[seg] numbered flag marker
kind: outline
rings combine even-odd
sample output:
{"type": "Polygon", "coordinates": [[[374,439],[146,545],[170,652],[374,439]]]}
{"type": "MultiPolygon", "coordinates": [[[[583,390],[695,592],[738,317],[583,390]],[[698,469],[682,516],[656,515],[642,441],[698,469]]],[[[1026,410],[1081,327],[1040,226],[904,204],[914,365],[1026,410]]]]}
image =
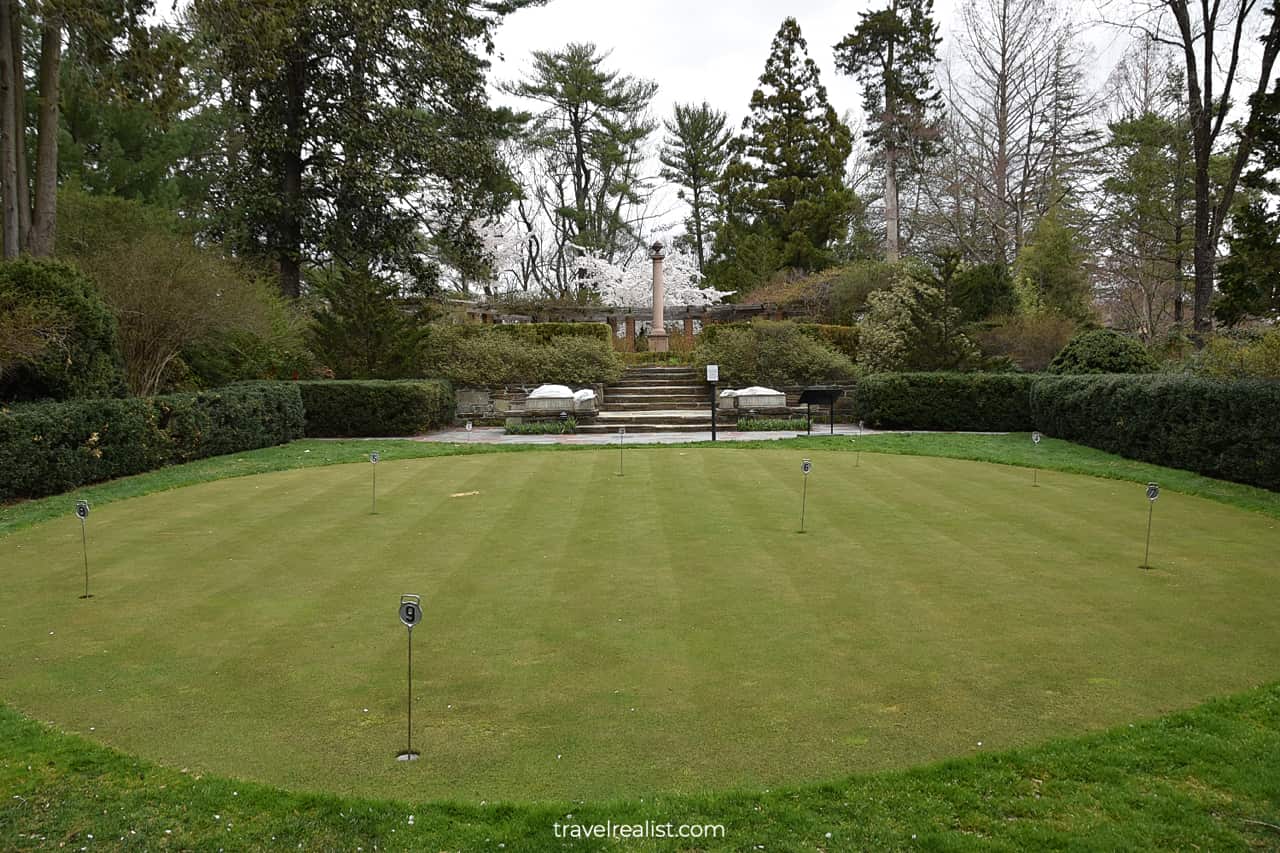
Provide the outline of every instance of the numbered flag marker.
{"type": "Polygon", "coordinates": [[[369,454],[369,459],[373,467],[372,483],[371,502],[371,514],[376,514],[376,465],[380,459],[380,452],[375,450],[369,454]]]}
{"type": "Polygon", "coordinates": [[[806,458],[802,460],[802,471],[803,477],[802,484],[802,506],[799,533],[805,533],[805,516],[807,497],[807,478],[812,469],[812,464],[810,459],[806,458]]]}
{"type": "Polygon", "coordinates": [[[377,450],[370,453],[370,462],[374,464],[378,463],[380,460],[380,454],[377,450]]]}
{"type": "MultiPolygon", "coordinates": [[[[1032,434],[1033,445],[1038,446],[1042,439],[1041,433],[1035,430],[1032,434]]],[[[1038,468],[1033,467],[1033,486],[1038,486],[1038,468]]]]}
{"type": "Polygon", "coordinates": [[[626,431],[625,426],[620,426],[618,431],[619,443],[619,467],[616,476],[624,476],[623,448],[626,431]]]}
{"type": "Polygon", "coordinates": [[[1157,482],[1149,482],[1146,487],[1146,494],[1149,504],[1149,509],[1147,533],[1146,538],[1146,545],[1144,553],[1143,569],[1150,569],[1149,556],[1152,526],[1154,504],[1159,496],[1161,490],[1157,482]]]}
{"type": "Polygon", "coordinates": [[[473,428],[473,423],[471,420],[467,420],[465,424],[465,429],[468,433],[472,432],[473,428]]]}
{"type": "Polygon", "coordinates": [[[1032,437],[1033,443],[1038,445],[1042,439],[1042,435],[1037,431],[1032,433],[1032,437]]]}
{"type": "Polygon", "coordinates": [[[408,721],[406,750],[396,755],[398,761],[416,761],[420,754],[412,750],[412,634],[414,626],[421,621],[422,614],[419,594],[405,594],[401,596],[398,611],[399,618],[408,630],[408,663],[407,696],[408,721]]]}
{"type": "Polygon", "coordinates": [[[90,511],[90,506],[87,500],[77,500],[75,504],[75,513],[81,523],[82,535],[82,548],[84,567],[84,594],[79,598],[86,599],[93,597],[89,591],[89,570],[87,558],[87,544],[86,521],[90,511]]]}

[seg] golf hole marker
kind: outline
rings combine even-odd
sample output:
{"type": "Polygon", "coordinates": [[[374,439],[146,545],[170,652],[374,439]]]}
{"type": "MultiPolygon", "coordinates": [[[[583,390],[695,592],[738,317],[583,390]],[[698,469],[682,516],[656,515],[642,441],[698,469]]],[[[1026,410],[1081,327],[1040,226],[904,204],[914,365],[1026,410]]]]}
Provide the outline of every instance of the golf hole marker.
{"type": "MultiPolygon", "coordinates": [[[[1033,446],[1038,447],[1043,437],[1039,431],[1033,431],[1032,436],[1033,446]]],[[[1033,466],[1033,486],[1038,486],[1038,468],[1033,466]]]]}
{"type": "Polygon", "coordinates": [[[371,514],[376,514],[376,466],[380,459],[380,452],[375,450],[369,454],[369,460],[373,467],[372,486],[371,514]]]}
{"type": "Polygon", "coordinates": [[[420,596],[413,594],[405,594],[401,596],[398,611],[399,619],[408,630],[408,652],[407,707],[408,711],[407,738],[406,749],[396,755],[398,761],[416,761],[419,757],[419,753],[412,750],[412,633],[414,626],[421,621],[422,615],[420,600],[420,596]]]}
{"type": "Polygon", "coordinates": [[[1160,488],[1157,482],[1149,482],[1146,487],[1146,494],[1149,504],[1149,511],[1144,560],[1141,568],[1146,569],[1150,569],[1149,556],[1152,522],[1154,505],[1160,494],[1160,488]]]}
{"type": "Polygon", "coordinates": [[[90,506],[88,500],[77,500],[75,504],[75,513],[81,524],[82,536],[82,546],[84,565],[84,594],[79,597],[83,599],[87,599],[92,597],[89,591],[89,571],[87,557],[87,543],[86,522],[90,512],[90,506]]]}
{"type": "Polygon", "coordinates": [[[618,431],[619,449],[619,465],[617,473],[617,476],[623,476],[624,469],[623,456],[623,448],[626,431],[624,426],[620,426],[618,431]]]}
{"type": "Polygon", "coordinates": [[[468,419],[465,423],[465,430],[467,433],[468,441],[470,441],[473,428],[473,421],[468,419]]]}
{"type": "Polygon", "coordinates": [[[802,485],[802,507],[799,533],[805,533],[805,513],[807,497],[807,479],[812,469],[812,464],[810,459],[806,458],[802,460],[803,487],[802,485]]]}

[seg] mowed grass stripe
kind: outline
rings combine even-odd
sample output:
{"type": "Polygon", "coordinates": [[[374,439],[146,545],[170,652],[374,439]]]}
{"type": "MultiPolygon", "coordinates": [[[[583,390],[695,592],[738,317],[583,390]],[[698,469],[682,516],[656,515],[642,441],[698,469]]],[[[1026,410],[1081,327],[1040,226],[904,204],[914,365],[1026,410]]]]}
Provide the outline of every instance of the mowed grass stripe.
{"type": "Polygon", "coordinates": [[[253,778],[297,788],[419,799],[593,798],[798,782],[970,753],[1144,717],[1272,676],[1280,639],[1263,629],[1279,615],[1273,553],[1280,544],[1275,520],[1180,496],[1157,505],[1157,521],[1190,533],[1166,541],[1167,569],[1140,573],[1124,524],[1101,530],[1098,518],[1145,520],[1140,486],[1058,475],[1034,490],[1022,470],[936,459],[851,454],[819,450],[627,449],[626,476],[616,477],[616,447],[597,452],[496,454],[379,463],[379,512],[368,514],[369,463],[227,481],[103,508],[101,572],[129,583],[136,601],[107,586],[85,609],[66,567],[41,563],[46,548],[76,546],[62,520],[0,540],[0,559],[17,567],[24,599],[0,598],[0,620],[21,653],[0,662],[4,698],[32,713],[173,766],[253,778]],[[415,635],[415,741],[425,759],[407,767],[389,758],[404,742],[404,632],[393,609],[402,591],[423,594],[427,618],[415,635]],[[159,531],[205,528],[224,544],[217,551],[173,543],[159,531]],[[807,534],[797,534],[803,455],[814,458],[807,534]],[[45,626],[56,613],[71,621],[52,638],[45,626]],[[150,544],[135,560],[129,542],[150,544]]]}

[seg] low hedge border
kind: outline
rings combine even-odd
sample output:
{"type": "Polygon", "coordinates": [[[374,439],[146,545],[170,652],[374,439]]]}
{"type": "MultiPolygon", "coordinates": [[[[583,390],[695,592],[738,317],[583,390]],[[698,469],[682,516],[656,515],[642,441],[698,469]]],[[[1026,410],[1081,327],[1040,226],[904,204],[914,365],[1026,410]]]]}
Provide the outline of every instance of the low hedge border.
{"type": "Polygon", "coordinates": [[[1039,377],[1032,387],[1031,407],[1036,427],[1050,435],[1136,459],[1280,491],[1280,380],[1218,381],[1194,376],[1128,375],[1091,376],[1039,377]]]}
{"type": "Polygon", "coordinates": [[[1053,437],[1080,443],[1135,459],[1280,491],[1280,382],[1273,380],[1222,381],[1181,375],[1087,375],[1067,376],[979,373],[904,373],[871,375],[858,381],[854,394],[855,416],[874,428],[964,431],[1020,432],[1037,429],[1053,437]]]}
{"type": "Polygon", "coordinates": [[[24,404],[0,411],[0,500],[51,495],[93,483],[212,456],[286,443],[304,436],[303,402],[297,388],[286,383],[243,383],[211,391],[165,395],[148,398],[100,399],[24,404]]]}
{"type": "Polygon", "coordinates": [[[297,382],[305,412],[306,435],[310,437],[382,437],[414,435],[453,422],[456,410],[456,400],[451,384],[442,380],[319,380],[297,382]]]}
{"type": "Polygon", "coordinates": [[[920,373],[873,374],[858,380],[854,392],[854,407],[857,418],[873,428],[1009,432],[1033,429],[1030,398],[1034,376],[1027,374],[999,373],[939,373],[920,373]]]}

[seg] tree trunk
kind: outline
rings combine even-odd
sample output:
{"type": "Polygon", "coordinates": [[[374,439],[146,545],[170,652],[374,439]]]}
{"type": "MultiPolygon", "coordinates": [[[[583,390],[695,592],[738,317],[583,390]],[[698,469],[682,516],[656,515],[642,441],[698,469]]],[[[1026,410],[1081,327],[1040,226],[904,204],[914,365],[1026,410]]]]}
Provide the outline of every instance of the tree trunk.
{"type": "Polygon", "coordinates": [[[35,175],[35,194],[32,222],[27,244],[28,251],[35,257],[49,256],[53,253],[56,230],[56,208],[59,124],[59,88],[62,33],[61,20],[49,19],[43,22],[39,71],[39,105],[35,175]]]}
{"type": "Polygon", "coordinates": [[[11,3],[13,14],[11,28],[16,86],[14,103],[15,123],[18,230],[18,246],[26,246],[31,225],[31,204],[28,177],[26,141],[26,88],[23,42],[22,18],[20,5],[17,1],[11,3]]]}
{"type": "Polygon", "coordinates": [[[899,207],[898,188],[896,180],[896,149],[891,145],[886,148],[885,181],[885,220],[886,232],[885,255],[887,263],[896,263],[899,258],[899,207]]]}
{"type": "Polygon", "coordinates": [[[9,259],[17,256],[21,245],[19,239],[19,215],[17,199],[17,139],[14,119],[16,115],[14,104],[19,97],[13,49],[14,42],[11,31],[14,15],[13,0],[0,0],[0,213],[3,225],[3,257],[9,259]]]}
{"type": "Polygon", "coordinates": [[[282,181],[283,201],[279,226],[280,234],[279,258],[281,293],[288,298],[299,298],[301,291],[301,234],[300,219],[302,196],[302,128],[305,88],[305,52],[299,44],[288,60],[286,75],[285,146],[282,167],[282,181]]]}

